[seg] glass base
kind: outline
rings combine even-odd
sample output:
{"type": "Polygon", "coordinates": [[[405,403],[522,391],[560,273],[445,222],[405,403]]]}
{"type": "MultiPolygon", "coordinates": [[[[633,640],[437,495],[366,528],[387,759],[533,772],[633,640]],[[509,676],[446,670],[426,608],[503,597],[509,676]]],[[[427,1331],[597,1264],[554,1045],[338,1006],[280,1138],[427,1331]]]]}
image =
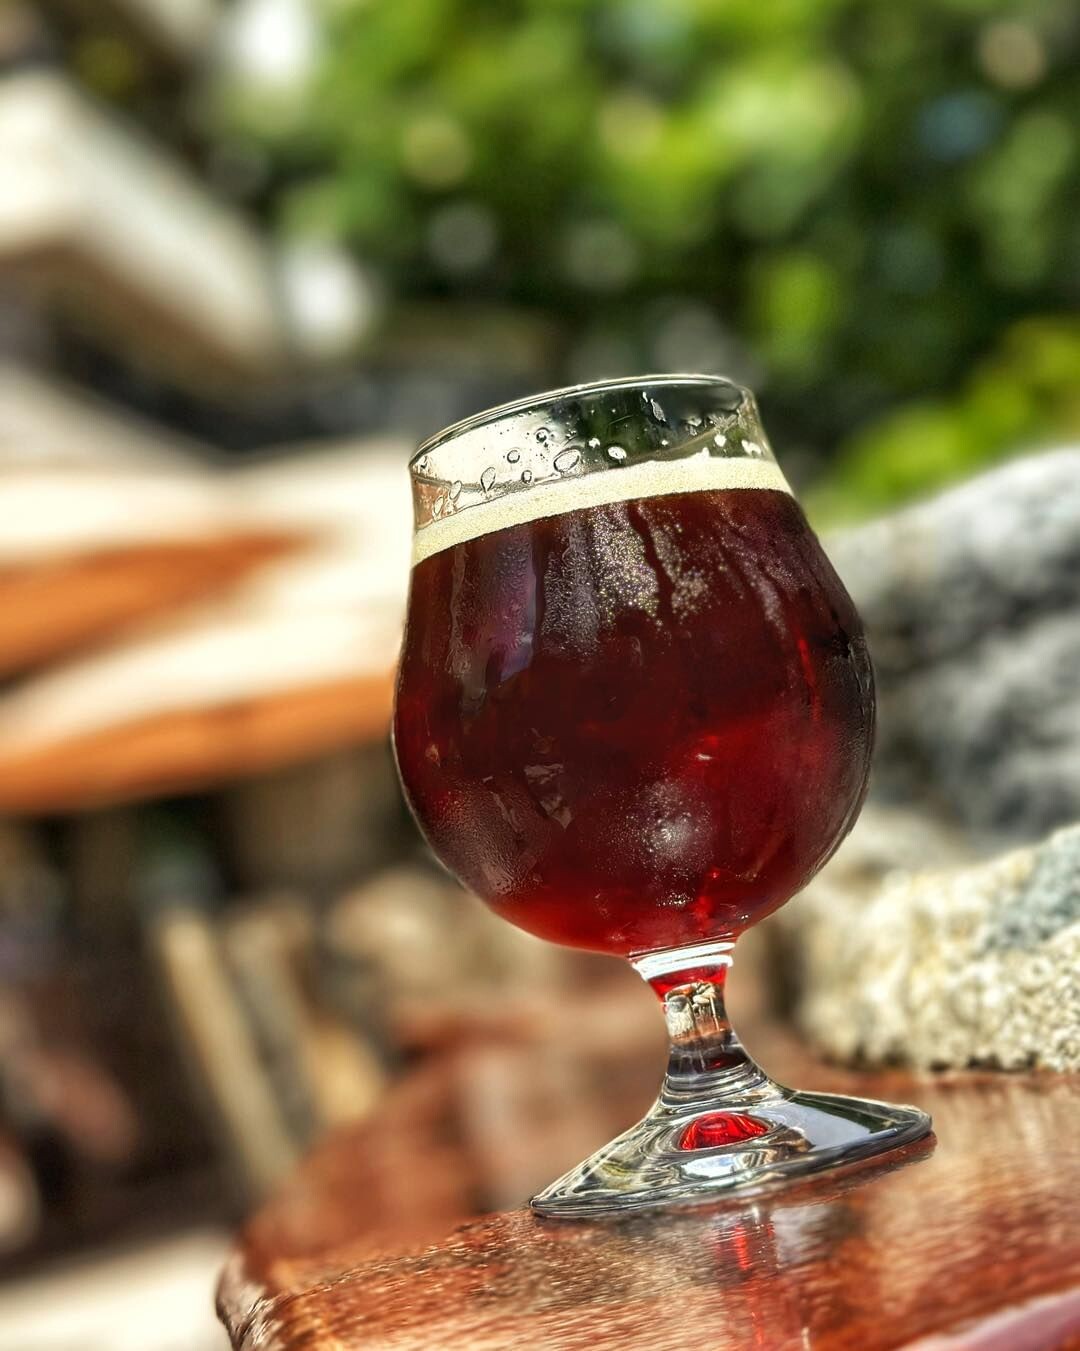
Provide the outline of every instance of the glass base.
{"type": "Polygon", "coordinates": [[[706,1203],[757,1191],[783,1181],[887,1152],[925,1136],[932,1128],[929,1116],[917,1108],[823,1093],[790,1091],[767,1081],[739,1104],[689,1112],[670,1109],[662,1100],[641,1121],[531,1199],[531,1207],[544,1217],[591,1218],[661,1207],[706,1203]]]}

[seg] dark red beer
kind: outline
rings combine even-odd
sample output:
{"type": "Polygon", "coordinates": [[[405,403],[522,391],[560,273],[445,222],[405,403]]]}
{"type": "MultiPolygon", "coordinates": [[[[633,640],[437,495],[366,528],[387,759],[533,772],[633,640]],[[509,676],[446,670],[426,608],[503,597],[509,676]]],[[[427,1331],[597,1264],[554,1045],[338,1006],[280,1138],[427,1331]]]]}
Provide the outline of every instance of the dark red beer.
{"type": "Polygon", "coordinates": [[[437,856],[505,919],[558,943],[626,955],[736,934],[789,899],[820,867],[852,824],[866,789],[874,711],[871,667],[856,610],[792,497],[778,490],[743,488],[664,495],[573,511],[479,536],[426,558],[414,570],[395,717],[395,753],[411,805],[437,856]]]}

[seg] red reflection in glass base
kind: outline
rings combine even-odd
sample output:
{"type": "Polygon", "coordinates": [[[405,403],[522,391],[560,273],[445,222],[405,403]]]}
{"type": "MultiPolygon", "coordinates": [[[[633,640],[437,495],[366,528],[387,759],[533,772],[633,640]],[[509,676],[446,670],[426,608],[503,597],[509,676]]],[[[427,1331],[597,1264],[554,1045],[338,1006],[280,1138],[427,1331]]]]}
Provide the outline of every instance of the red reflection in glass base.
{"type": "Polygon", "coordinates": [[[767,1124],[749,1115],[733,1112],[713,1112],[696,1118],[686,1128],[679,1140],[678,1147],[683,1150],[693,1150],[720,1147],[739,1143],[765,1134],[770,1129],[767,1124]]]}

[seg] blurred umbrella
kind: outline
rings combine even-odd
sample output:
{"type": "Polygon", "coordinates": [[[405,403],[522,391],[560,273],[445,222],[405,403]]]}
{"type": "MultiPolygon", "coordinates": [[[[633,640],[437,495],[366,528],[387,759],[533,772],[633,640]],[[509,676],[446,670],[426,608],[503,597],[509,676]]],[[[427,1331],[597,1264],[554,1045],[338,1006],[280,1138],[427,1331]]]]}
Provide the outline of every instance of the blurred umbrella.
{"type": "Polygon", "coordinates": [[[75,387],[15,362],[0,361],[0,474],[15,469],[136,469],[187,470],[210,455],[209,448],[158,425],[152,425],[75,387]]]}
{"type": "Polygon", "coordinates": [[[238,521],[223,497],[220,478],[190,452],[195,449],[15,367],[0,367],[0,495],[4,509],[4,529],[0,538],[0,678],[114,634],[138,620],[222,589],[257,565],[299,543],[297,527],[238,521]]]}
{"type": "Polygon", "coordinates": [[[80,661],[25,684],[0,700],[0,809],[15,812],[53,811],[186,789],[261,771],[386,736],[408,569],[410,516],[404,448],[396,455],[347,454],[241,472],[223,490],[236,520],[251,529],[308,531],[318,537],[310,549],[265,567],[224,601],[193,612],[117,649],[80,661]]]}
{"type": "Polygon", "coordinates": [[[255,228],[239,214],[215,200],[180,162],[98,108],[60,75],[30,71],[0,81],[0,157],[7,168],[0,182],[0,264],[102,341],[119,346],[130,360],[156,363],[175,379],[202,388],[238,378],[276,374],[288,363],[290,340],[280,308],[269,252],[255,228]]]}

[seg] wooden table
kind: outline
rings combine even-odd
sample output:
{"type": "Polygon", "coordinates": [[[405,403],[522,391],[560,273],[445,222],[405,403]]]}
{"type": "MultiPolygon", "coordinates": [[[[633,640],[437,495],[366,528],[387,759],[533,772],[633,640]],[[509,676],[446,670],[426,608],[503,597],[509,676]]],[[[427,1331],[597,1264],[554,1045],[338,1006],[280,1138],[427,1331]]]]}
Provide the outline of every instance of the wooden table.
{"type": "MultiPolygon", "coordinates": [[[[538,1220],[523,1208],[458,1225],[436,1239],[388,1235],[361,1218],[392,1195],[393,1183],[372,1173],[362,1131],[337,1137],[311,1158],[286,1191],[258,1214],[239,1240],[222,1278],[218,1305],[235,1347],[250,1351],[422,1351],[528,1348],[532,1351],[661,1351],[817,1348],[857,1351],[1033,1351],[1080,1346],[1080,1078],[964,1074],[919,1078],[896,1074],[856,1075],[812,1064],[788,1044],[761,1057],[791,1082],[920,1104],[934,1115],[936,1135],[885,1160],[725,1205],[592,1225],[538,1220]]],[[[401,1158],[400,1166],[423,1172],[423,1158],[401,1158]]]]}

